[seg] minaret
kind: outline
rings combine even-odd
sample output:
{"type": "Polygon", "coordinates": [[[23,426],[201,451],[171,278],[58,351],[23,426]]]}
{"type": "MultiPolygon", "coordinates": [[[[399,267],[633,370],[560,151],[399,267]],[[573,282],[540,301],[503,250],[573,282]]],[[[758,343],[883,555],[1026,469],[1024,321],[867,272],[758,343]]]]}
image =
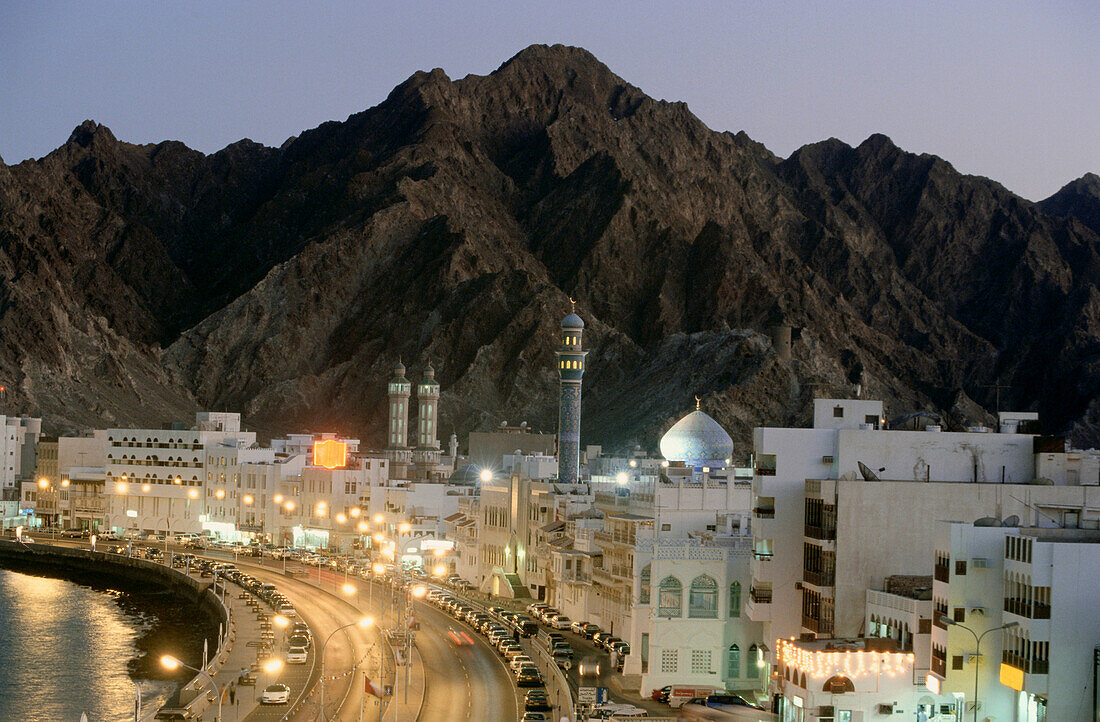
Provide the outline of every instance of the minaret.
{"type": "Polygon", "coordinates": [[[581,389],[581,384],[584,371],[584,360],[587,352],[582,350],[583,321],[575,312],[575,303],[570,299],[572,310],[562,321],[562,347],[557,353],[560,387],[558,442],[558,477],[560,482],[573,484],[579,481],[581,389]]]}
{"type": "Polygon", "coordinates": [[[410,452],[408,446],[408,425],[411,384],[405,377],[405,367],[399,360],[394,368],[394,377],[388,384],[389,418],[386,453],[391,462],[390,473],[392,478],[404,478],[410,458],[410,452]]]}
{"type": "Polygon", "coordinates": [[[453,468],[457,469],[458,457],[458,441],[456,432],[452,432],[449,442],[448,448],[450,457],[452,458],[452,462],[453,468]]]}
{"type": "Polygon", "coordinates": [[[417,387],[418,416],[417,441],[414,460],[420,468],[422,475],[426,477],[431,469],[439,464],[441,454],[439,441],[436,437],[438,420],[438,407],[440,388],[434,377],[434,369],[429,362],[417,387]]]}

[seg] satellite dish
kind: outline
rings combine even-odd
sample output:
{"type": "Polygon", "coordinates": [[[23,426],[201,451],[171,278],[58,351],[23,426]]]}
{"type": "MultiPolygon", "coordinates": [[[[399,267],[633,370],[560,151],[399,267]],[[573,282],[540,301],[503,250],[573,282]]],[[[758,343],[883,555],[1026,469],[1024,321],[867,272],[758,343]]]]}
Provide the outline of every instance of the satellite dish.
{"type": "Polygon", "coordinates": [[[1019,526],[1020,522],[1020,517],[1017,515],[1011,515],[1004,520],[1002,525],[1005,527],[1015,527],[1019,526]]]}
{"type": "Polygon", "coordinates": [[[976,527],[994,527],[1001,526],[1001,520],[995,517],[986,516],[975,520],[974,525],[976,527]]]}
{"type": "Polygon", "coordinates": [[[852,471],[848,471],[840,476],[840,480],[847,481],[851,481],[856,479],[856,473],[852,471]]]}
{"type": "Polygon", "coordinates": [[[868,467],[862,462],[857,462],[857,465],[861,474],[866,481],[876,481],[880,480],[877,474],[868,467]]]}

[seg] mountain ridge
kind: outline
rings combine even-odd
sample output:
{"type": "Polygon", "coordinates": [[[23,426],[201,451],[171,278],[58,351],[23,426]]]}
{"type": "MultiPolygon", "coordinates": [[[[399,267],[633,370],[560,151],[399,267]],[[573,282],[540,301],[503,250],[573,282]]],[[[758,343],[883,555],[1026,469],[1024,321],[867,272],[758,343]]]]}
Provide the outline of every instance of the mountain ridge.
{"type": "Polygon", "coordinates": [[[985,178],[963,175],[938,156],[910,154],[879,133],[853,147],[831,138],[779,158],[745,134],[711,131],[682,103],[653,100],[582,49],[532,45],[487,75],[452,80],[440,69],[412,74],[375,107],[300,133],[276,149],[242,140],[208,156],[173,141],[141,146],[128,145],[91,120],[77,127],[67,143],[42,159],[0,168],[0,325],[0,373],[14,386],[13,405],[42,412],[53,429],[94,425],[100,409],[120,423],[166,421],[201,407],[242,409],[250,425],[274,435],[298,428],[337,428],[379,443],[384,425],[384,384],[398,355],[415,375],[430,355],[443,386],[440,429],[473,430],[523,418],[546,430],[556,427],[555,327],[573,295],[589,329],[583,432],[596,443],[649,445],[702,393],[706,409],[733,432],[743,452],[753,425],[805,423],[809,398],[821,393],[850,394],[857,384],[898,411],[932,409],[958,425],[989,420],[997,394],[1013,407],[1039,410],[1055,430],[1069,430],[1100,390],[1097,362],[1100,302],[1089,178],[1035,204],[985,178]],[[779,323],[796,327],[790,362],[775,354],[768,331],[779,323]],[[151,385],[137,406],[126,396],[144,382],[151,385]],[[35,299],[54,298],[49,314],[35,299]]]}

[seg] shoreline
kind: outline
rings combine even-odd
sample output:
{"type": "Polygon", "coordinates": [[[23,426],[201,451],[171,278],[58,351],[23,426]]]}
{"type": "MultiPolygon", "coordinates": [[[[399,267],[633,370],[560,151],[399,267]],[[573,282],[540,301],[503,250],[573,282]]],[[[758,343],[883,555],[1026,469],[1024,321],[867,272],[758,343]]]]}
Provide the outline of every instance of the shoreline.
{"type": "Polygon", "coordinates": [[[218,621],[197,600],[181,598],[169,586],[154,586],[131,579],[106,567],[95,572],[72,569],[60,570],[55,566],[0,557],[0,569],[27,576],[52,579],[74,584],[109,598],[125,620],[125,624],[133,634],[133,648],[131,656],[119,665],[119,669],[143,691],[143,714],[150,714],[175,696],[178,691],[190,681],[191,677],[184,669],[171,672],[159,664],[159,656],[170,653],[195,667],[201,666],[204,640],[208,640],[211,657],[216,653],[218,634],[218,621]],[[157,699],[156,708],[149,703],[157,699]]]}

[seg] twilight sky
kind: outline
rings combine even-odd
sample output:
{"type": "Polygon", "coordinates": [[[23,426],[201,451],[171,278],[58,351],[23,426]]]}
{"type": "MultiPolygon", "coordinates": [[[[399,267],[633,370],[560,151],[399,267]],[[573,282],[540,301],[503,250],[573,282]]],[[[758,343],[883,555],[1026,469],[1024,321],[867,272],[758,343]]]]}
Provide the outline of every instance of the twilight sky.
{"type": "Polygon", "coordinates": [[[488,73],[528,44],[558,42],[587,48],[616,73],[654,97],[685,102],[711,129],[743,130],[784,158],[801,145],[834,136],[855,146],[873,132],[883,132],[908,151],[940,154],[962,172],[988,176],[1028,199],[1039,200],[1086,172],[1100,171],[1100,1],[1080,0],[969,2],[861,0],[818,2],[646,1],[465,2],[153,2],[0,0],[0,156],[10,164],[49,153],[86,117],[107,125],[120,140],[141,143],[175,139],[209,154],[243,137],[276,146],[300,131],[375,105],[415,70],[442,67],[451,78],[488,73]]]}

